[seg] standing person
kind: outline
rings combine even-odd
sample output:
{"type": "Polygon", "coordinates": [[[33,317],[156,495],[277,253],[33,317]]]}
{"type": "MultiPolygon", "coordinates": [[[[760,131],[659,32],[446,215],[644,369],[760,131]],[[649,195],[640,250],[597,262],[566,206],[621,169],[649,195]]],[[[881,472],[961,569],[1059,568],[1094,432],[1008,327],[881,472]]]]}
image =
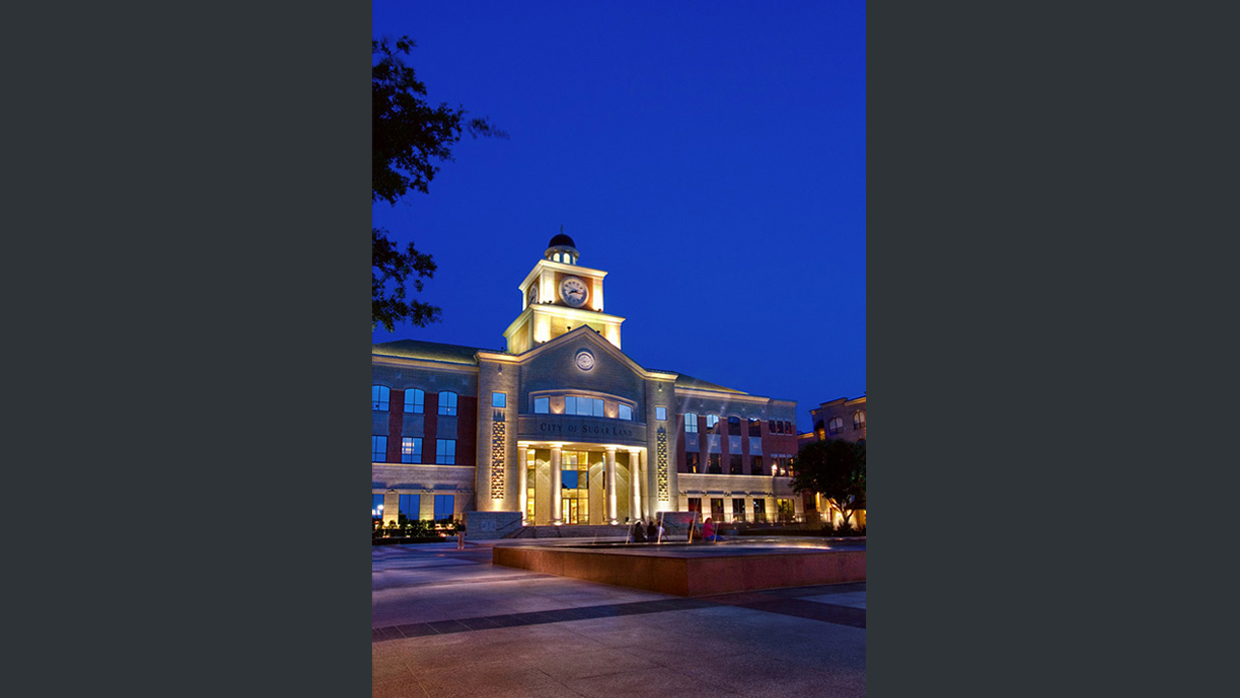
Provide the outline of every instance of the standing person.
{"type": "Polygon", "coordinates": [[[703,525],[703,539],[710,542],[717,540],[717,537],[715,533],[715,527],[711,517],[707,517],[703,525]]]}

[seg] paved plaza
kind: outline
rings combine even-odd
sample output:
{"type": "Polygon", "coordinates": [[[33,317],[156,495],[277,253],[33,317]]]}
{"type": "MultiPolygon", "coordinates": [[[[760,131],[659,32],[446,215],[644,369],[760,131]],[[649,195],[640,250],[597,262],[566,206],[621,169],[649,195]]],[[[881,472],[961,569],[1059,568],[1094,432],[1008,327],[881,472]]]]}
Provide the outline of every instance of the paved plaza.
{"type": "Polygon", "coordinates": [[[864,696],[866,691],[865,582],[803,587],[688,598],[595,583],[491,565],[491,544],[471,543],[459,551],[455,543],[378,546],[372,552],[372,685],[375,698],[406,696],[421,698],[552,697],[623,698],[627,697],[732,696],[760,697],[864,696]]]}

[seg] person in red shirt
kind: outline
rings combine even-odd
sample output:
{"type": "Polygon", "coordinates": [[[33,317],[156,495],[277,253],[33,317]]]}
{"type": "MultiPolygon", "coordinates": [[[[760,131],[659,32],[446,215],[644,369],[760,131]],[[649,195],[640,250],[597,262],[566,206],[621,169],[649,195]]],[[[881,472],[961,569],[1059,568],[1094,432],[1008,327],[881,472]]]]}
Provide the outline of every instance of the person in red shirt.
{"type": "Polygon", "coordinates": [[[717,536],[715,532],[715,527],[711,517],[707,517],[703,525],[702,535],[704,540],[712,542],[717,541],[717,536]]]}

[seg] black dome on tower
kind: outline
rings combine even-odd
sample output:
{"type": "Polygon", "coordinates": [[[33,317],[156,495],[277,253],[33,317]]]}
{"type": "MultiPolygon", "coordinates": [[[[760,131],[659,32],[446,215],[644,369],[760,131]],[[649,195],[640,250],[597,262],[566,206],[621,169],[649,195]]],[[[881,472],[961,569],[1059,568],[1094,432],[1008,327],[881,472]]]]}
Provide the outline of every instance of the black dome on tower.
{"type": "Polygon", "coordinates": [[[579,257],[579,253],[575,246],[575,243],[571,237],[561,232],[553,237],[550,241],[547,249],[544,254],[544,258],[551,261],[574,265],[579,257]]]}
{"type": "Polygon", "coordinates": [[[548,247],[565,246],[575,248],[575,243],[570,236],[561,233],[554,236],[550,241],[548,247]]]}

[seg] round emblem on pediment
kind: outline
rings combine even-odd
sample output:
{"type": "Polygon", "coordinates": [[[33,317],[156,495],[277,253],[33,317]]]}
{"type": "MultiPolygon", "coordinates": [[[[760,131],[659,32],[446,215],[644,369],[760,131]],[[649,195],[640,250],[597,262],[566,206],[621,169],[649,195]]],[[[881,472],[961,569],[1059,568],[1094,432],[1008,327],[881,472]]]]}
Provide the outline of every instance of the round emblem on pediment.
{"type": "Polygon", "coordinates": [[[581,371],[589,371],[595,366],[595,358],[591,352],[587,350],[581,350],[575,354],[575,364],[581,371]]]}

